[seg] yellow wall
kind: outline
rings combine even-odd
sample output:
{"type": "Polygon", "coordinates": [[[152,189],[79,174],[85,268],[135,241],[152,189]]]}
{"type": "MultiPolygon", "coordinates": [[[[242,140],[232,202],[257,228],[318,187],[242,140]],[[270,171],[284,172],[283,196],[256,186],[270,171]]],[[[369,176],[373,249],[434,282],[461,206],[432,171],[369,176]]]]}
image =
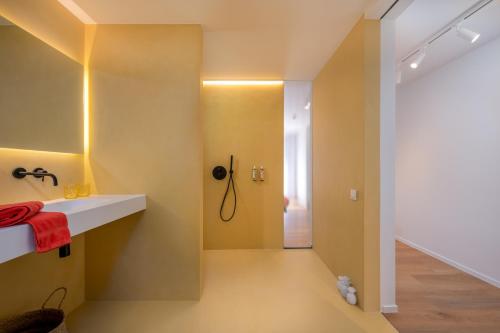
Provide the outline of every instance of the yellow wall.
{"type": "MultiPolygon", "coordinates": [[[[51,292],[62,285],[68,288],[68,294],[63,304],[63,309],[67,314],[84,302],[84,269],[85,243],[84,234],[73,238],[71,247],[72,255],[64,259],[59,258],[57,250],[42,254],[32,253],[16,259],[0,264],[0,292],[1,296],[0,309],[0,318],[18,314],[28,311],[39,309],[41,305],[51,292]]],[[[60,293],[48,304],[56,308],[60,293]]]]}
{"type": "Polygon", "coordinates": [[[38,38],[64,53],[74,60],[83,63],[84,49],[84,25],[74,16],[70,13],[57,0],[0,0],[0,14],[12,22],[31,33],[38,38]]]}
{"type": "MultiPolygon", "coordinates": [[[[57,251],[41,255],[30,254],[0,265],[0,292],[1,298],[0,317],[39,307],[44,298],[56,287],[63,285],[69,288],[69,294],[65,306],[65,311],[71,311],[84,301],[84,237],[76,237],[72,246],[72,256],[61,260],[58,256],[57,251]]],[[[11,175],[12,169],[18,166],[23,166],[29,169],[41,166],[57,175],[61,184],[81,181],[83,176],[83,164],[81,155],[52,153],[6,149],[0,147],[0,203],[28,200],[46,200],[62,197],[62,186],[53,187],[50,181],[41,182],[34,179],[16,180],[11,175]]],[[[0,5],[0,14],[46,42],[78,60],[83,46],[83,25],[55,1],[1,0],[0,5]]]]}
{"type": "MultiPolygon", "coordinates": [[[[261,248],[283,248],[283,185],[284,97],[282,84],[273,86],[204,86],[202,93],[203,106],[202,108],[204,139],[204,249],[261,248]],[[234,219],[228,223],[222,222],[219,217],[220,205],[226,188],[227,180],[217,181],[212,176],[213,166],[224,165],[229,169],[229,154],[235,155],[235,179],[237,194],[237,211],[234,219]],[[265,182],[251,181],[251,170],[253,165],[265,167],[265,182]]],[[[230,215],[233,205],[233,197],[231,192],[226,203],[225,215],[230,215]]]]}
{"type": "Polygon", "coordinates": [[[0,203],[33,200],[49,200],[63,197],[63,184],[73,183],[81,181],[83,176],[83,159],[81,154],[74,154],[58,153],[24,150],[10,149],[0,148],[0,203]],[[17,179],[12,176],[12,170],[20,166],[32,171],[35,167],[42,167],[51,172],[55,173],[59,181],[59,186],[54,187],[49,179],[42,181],[33,177],[27,177],[23,179],[17,179]]]}
{"type": "Polygon", "coordinates": [[[313,239],[314,249],[333,272],[338,275],[349,275],[359,292],[360,304],[366,311],[378,310],[378,276],[379,188],[378,159],[379,153],[378,118],[379,114],[378,99],[379,51],[379,22],[361,19],[346,38],[313,82],[313,227],[313,239]],[[359,190],[359,201],[350,201],[349,196],[350,188],[359,190]]]}
{"type": "Polygon", "coordinates": [[[363,308],[367,311],[380,311],[380,305],[380,65],[381,61],[380,36],[380,21],[374,20],[364,20],[364,128],[364,178],[365,182],[364,189],[364,251],[364,297],[363,308]]]}
{"type": "Polygon", "coordinates": [[[101,193],[146,193],[148,198],[146,211],[92,231],[86,234],[86,294],[89,299],[124,300],[169,299],[198,299],[200,294],[200,273],[202,206],[202,153],[199,103],[202,50],[202,32],[199,25],[98,25],[95,32],[90,63],[92,127],[91,134],[90,161],[97,191],[101,193]]]}

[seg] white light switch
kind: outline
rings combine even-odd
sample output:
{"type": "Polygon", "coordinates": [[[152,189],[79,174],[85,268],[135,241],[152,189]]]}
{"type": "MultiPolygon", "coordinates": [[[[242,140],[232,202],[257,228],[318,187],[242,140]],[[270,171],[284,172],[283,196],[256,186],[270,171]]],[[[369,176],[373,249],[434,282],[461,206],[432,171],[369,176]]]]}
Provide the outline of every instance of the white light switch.
{"type": "Polygon", "coordinates": [[[351,189],[350,192],[350,199],[353,201],[357,201],[358,199],[358,190],[354,189],[351,189]]]}

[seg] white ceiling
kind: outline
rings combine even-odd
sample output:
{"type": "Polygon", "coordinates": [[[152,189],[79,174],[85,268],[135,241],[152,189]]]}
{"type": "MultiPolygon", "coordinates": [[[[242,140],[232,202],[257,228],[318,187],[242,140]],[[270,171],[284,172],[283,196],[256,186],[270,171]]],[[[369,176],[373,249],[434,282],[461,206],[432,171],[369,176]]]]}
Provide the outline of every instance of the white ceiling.
{"type": "Polygon", "coordinates": [[[201,24],[204,32],[204,63],[203,78],[208,79],[266,79],[309,80],[313,79],[368,6],[373,5],[374,0],[146,0],[72,0],[93,20],[99,24],[201,24]]]}
{"type": "MultiPolygon", "coordinates": [[[[417,48],[427,39],[477,2],[479,0],[414,0],[412,4],[399,16],[396,22],[396,47],[397,61],[401,60],[417,48]]],[[[416,71],[409,68],[410,60],[401,65],[403,82],[407,82],[417,78],[431,71],[500,36],[500,0],[495,0],[463,22],[463,26],[482,35],[476,43],[471,44],[457,37],[456,33],[453,29],[447,33],[429,46],[424,60],[416,71]]]]}

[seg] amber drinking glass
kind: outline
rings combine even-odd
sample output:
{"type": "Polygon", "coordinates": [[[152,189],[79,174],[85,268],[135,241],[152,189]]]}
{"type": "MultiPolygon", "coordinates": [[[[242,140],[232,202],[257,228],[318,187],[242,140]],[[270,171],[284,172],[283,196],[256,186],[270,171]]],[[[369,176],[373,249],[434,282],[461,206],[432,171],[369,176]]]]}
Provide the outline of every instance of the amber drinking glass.
{"type": "Polygon", "coordinates": [[[81,197],[88,197],[90,194],[90,184],[79,184],[78,187],[78,196],[81,197]]]}
{"type": "Polygon", "coordinates": [[[69,199],[74,199],[78,197],[78,186],[74,184],[66,184],[68,185],[64,185],[64,198],[69,199]]]}

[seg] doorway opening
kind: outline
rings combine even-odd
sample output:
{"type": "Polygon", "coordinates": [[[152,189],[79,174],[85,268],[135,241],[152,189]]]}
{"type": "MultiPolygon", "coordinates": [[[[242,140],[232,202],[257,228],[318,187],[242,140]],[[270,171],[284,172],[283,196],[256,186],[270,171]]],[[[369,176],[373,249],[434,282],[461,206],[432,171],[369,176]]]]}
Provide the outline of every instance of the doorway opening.
{"type": "Polygon", "coordinates": [[[387,317],[399,332],[428,331],[449,331],[486,332],[500,327],[500,270],[496,264],[500,247],[493,235],[498,234],[498,204],[493,204],[491,200],[498,197],[494,192],[500,182],[497,170],[500,163],[494,152],[498,151],[500,124],[497,110],[500,100],[495,90],[499,83],[497,60],[500,54],[500,0],[442,1],[438,3],[416,0],[406,2],[405,8],[395,4],[396,13],[389,12],[382,22],[382,59],[381,128],[381,185],[381,213],[381,239],[381,280],[382,310],[394,310],[387,317]],[[466,321],[456,320],[465,312],[469,314],[466,321]]]}
{"type": "Polygon", "coordinates": [[[284,85],[284,119],[284,244],[284,248],[312,248],[312,169],[311,120],[312,105],[311,101],[312,81],[286,81],[284,85]]]}

